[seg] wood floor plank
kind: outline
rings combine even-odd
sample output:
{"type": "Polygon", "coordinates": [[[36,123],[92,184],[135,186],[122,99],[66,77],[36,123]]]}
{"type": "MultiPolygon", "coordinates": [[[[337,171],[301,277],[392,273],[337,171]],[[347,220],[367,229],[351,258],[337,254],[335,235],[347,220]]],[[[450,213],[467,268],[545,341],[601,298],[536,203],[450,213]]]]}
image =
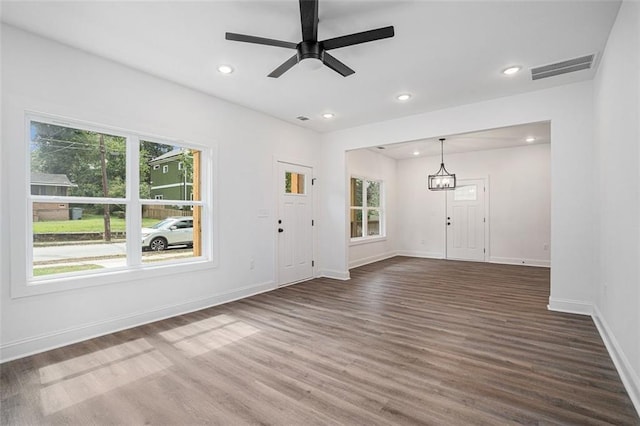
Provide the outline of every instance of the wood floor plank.
{"type": "Polygon", "coordinates": [[[484,425],[521,424],[640,425],[640,421],[590,317],[548,311],[549,269],[541,268],[398,257],[351,270],[352,279],[346,282],[320,278],[239,301],[142,326],[0,365],[1,424],[5,425],[42,424],[89,425],[187,424],[236,425],[326,425],[471,424],[484,425]]]}

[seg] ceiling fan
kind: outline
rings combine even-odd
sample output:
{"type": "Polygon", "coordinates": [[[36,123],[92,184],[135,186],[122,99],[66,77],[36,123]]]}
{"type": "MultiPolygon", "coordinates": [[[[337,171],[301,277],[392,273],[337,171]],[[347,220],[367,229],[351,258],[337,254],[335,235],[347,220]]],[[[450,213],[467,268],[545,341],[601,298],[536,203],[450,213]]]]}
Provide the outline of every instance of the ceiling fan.
{"type": "Polygon", "coordinates": [[[325,65],[345,77],[356,72],[326,51],[392,37],[394,36],[394,27],[390,26],[347,35],[320,41],[318,41],[318,0],[299,0],[300,8],[302,35],[302,41],[297,43],[234,33],[226,32],[226,40],[236,41],[295,49],[296,54],[272,71],[268,76],[273,78],[277,78],[301,61],[307,59],[314,59],[319,60],[325,65]]]}

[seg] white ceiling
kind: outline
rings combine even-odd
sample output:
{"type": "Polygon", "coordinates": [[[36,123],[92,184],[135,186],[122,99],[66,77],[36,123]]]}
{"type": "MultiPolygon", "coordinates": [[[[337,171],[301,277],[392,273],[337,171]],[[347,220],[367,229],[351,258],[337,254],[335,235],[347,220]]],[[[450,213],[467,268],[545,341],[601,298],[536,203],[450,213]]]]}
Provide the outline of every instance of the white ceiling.
{"type": "MultiPolygon", "coordinates": [[[[520,125],[449,136],[444,136],[443,150],[445,155],[466,152],[506,148],[539,144],[550,144],[550,122],[539,122],[520,125]],[[527,142],[527,138],[533,138],[534,142],[527,142]]],[[[427,156],[440,156],[440,143],[439,138],[433,138],[387,145],[367,149],[394,159],[399,160],[427,156]]]]}
{"type": "Polygon", "coordinates": [[[298,65],[278,79],[267,78],[269,73],[294,53],[288,49],[228,41],[223,38],[227,31],[297,42],[301,40],[298,1],[182,1],[104,2],[88,1],[2,1],[2,18],[4,22],[270,115],[321,132],[331,131],[438,109],[550,87],[593,78],[593,69],[536,81],[531,81],[529,68],[602,51],[620,5],[619,1],[568,0],[564,1],[349,1],[319,0],[319,38],[324,39],[390,25],[396,26],[394,38],[333,50],[332,54],[355,70],[356,74],[345,78],[325,67],[314,71],[298,65]],[[503,76],[500,71],[513,63],[525,68],[514,76],[503,76]],[[236,72],[225,76],[216,71],[218,64],[231,64],[236,72]],[[410,101],[402,103],[394,98],[403,91],[414,94],[410,101]],[[320,117],[323,112],[334,112],[335,118],[327,120],[320,117]],[[300,115],[310,117],[305,123],[295,119],[300,115]]]}

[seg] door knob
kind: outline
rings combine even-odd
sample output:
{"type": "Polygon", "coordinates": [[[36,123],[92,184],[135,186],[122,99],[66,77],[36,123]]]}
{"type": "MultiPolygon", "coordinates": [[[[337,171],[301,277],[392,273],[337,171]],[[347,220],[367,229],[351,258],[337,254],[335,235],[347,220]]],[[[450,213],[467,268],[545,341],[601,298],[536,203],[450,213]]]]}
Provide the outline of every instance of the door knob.
{"type": "Polygon", "coordinates": [[[281,228],[278,228],[278,232],[281,233],[285,230],[281,228]]]}

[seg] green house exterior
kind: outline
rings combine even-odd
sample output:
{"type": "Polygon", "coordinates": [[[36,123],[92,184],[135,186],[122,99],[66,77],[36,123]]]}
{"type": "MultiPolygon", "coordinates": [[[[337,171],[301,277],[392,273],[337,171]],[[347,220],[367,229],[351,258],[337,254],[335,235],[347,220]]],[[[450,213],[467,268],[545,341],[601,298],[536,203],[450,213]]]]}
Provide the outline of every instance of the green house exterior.
{"type": "Polygon", "coordinates": [[[151,181],[150,194],[152,199],[179,200],[191,200],[193,191],[192,176],[192,158],[185,149],[177,149],[149,161],[151,181]]]}

